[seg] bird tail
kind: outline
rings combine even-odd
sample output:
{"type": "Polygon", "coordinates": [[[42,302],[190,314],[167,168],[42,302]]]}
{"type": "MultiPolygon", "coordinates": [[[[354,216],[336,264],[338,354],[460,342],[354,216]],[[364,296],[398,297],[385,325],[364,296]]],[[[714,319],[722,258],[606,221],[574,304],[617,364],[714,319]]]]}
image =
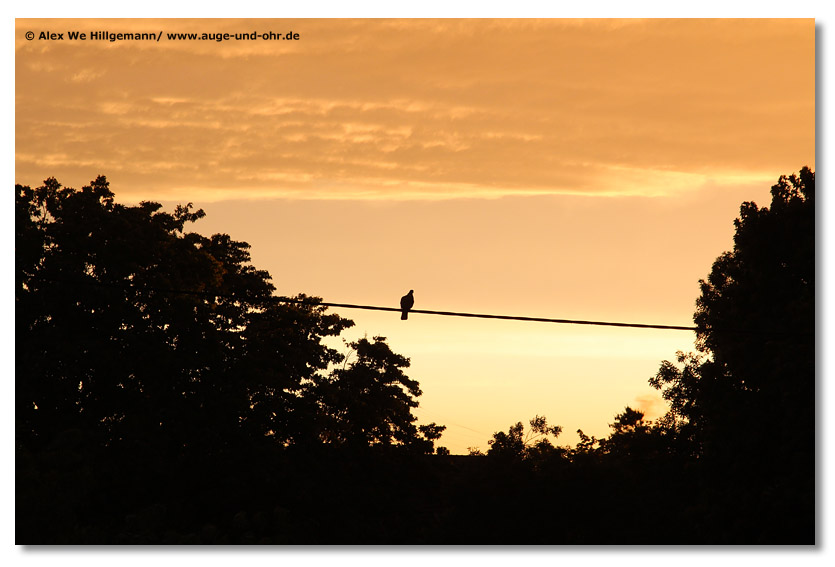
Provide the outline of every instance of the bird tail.
{"type": "Polygon", "coordinates": [[[403,311],[401,316],[401,320],[407,320],[408,316],[408,311],[403,311]]]}

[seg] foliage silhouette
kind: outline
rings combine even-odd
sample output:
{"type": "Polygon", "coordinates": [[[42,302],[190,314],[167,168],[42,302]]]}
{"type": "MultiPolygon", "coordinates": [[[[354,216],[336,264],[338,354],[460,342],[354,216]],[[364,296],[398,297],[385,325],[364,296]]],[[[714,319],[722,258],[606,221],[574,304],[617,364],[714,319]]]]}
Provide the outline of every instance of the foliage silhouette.
{"type": "MultiPolygon", "coordinates": [[[[166,503],[191,494],[190,512],[199,515],[198,477],[206,480],[204,488],[225,478],[262,485],[246,477],[255,471],[229,470],[229,462],[268,463],[280,458],[277,453],[296,447],[307,452],[334,442],[350,442],[354,448],[382,444],[430,454],[445,427],[433,424],[418,426],[412,412],[421,393],[417,382],[402,373],[409,361],[391,351],[383,338],[351,344],[359,358],[343,369],[344,355],[323,343],[354,324],[303,295],[298,303],[274,302],[269,274],[250,265],[249,245],[219,233],[208,238],[186,229],[205,215],[188,204],[166,214],[157,203],[144,202],[134,207],[117,204],[104,176],[79,190],[64,188],[52,177],[39,188],[16,185],[16,347],[16,416],[18,535],[24,543],[85,541],[84,534],[66,532],[76,521],[82,525],[109,517],[104,505],[122,513],[148,502],[166,503]]],[[[135,512],[110,519],[117,524],[137,522],[135,512]]]]}
{"type": "MultiPolygon", "coordinates": [[[[815,539],[814,254],[815,174],[805,167],[797,175],[781,176],[772,189],[772,201],[768,209],[749,202],[742,203],[732,250],[718,257],[707,280],[700,281],[701,293],[694,316],[699,354],[677,352],[676,364],[665,360],[650,382],[670,405],[667,414],[653,422],[644,420],[644,414],[629,407],[615,417],[610,436],[599,440],[578,431],[581,439],[574,449],[566,448],[532,470],[547,471],[552,480],[578,480],[575,474],[586,473],[585,486],[599,491],[584,503],[598,507],[607,499],[606,514],[628,513],[631,505],[662,511],[661,501],[679,506],[678,529],[656,534],[655,542],[720,543],[813,543],[815,539]]],[[[495,433],[488,454],[504,455],[506,461],[525,462],[526,450],[521,422],[505,433],[495,433]]],[[[598,531],[592,541],[641,543],[641,535],[598,531]]],[[[586,541],[588,534],[568,528],[572,542],[586,541]]]]}
{"type": "Polygon", "coordinates": [[[530,429],[525,435],[523,423],[519,422],[509,428],[508,433],[500,432],[494,433],[493,439],[488,442],[490,446],[487,455],[497,459],[512,460],[516,461],[523,460],[538,460],[562,450],[554,446],[548,436],[552,436],[555,440],[562,431],[562,426],[548,426],[546,417],[537,415],[529,421],[530,429]]]}
{"type": "Polygon", "coordinates": [[[380,444],[389,446],[394,442],[414,448],[421,447],[424,452],[432,453],[434,440],[439,439],[445,427],[434,424],[418,427],[413,423],[417,420],[410,412],[419,405],[416,399],[422,393],[417,382],[408,378],[401,369],[409,367],[409,359],[392,352],[383,337],[374,337],[371,342],[366,337],[348,344],[356,355],[347,367],[337,368],[328,377],[319,377],[314,384],[314,392],[327,422],[323,431],[323,438],[329,442],[364,446],[380,444]]]}
{"type": "Polygon", "coordinates": [[[784,538],[807,542],[814,540],[815,449],[814,284],[815,173],[805,166],[800,173],[781,177],[771,190],[771,206],[760,208],[752,202],[743,203],[735,223],[734,248],[718,257],[707,280],[700,280],[701,293],[694,318],[697,328],[697,346],[702,355],[677,353],[679,367],[666,360],[650,383],[671,403],[667,421],[676,429],[679,449],[699,457],[704,469],[700,478],[706,494],[704,508],[719,518],[731,502],[740,509],[756,510],[761,520],[757,537],[784,538]]]}
{"type": "Polygon", "coordinates": [[[353,323],[313,305],[280,305],[270,300],[269,274],[249,265],[249,245],[219,233],[209,238],[185,230],[185,225],[204,216],[202,209],[192,213],[190,204],[170,214],[159,211],[160,204],[144,202],[134,208],[116,204],[104,176],[79,191],[62,188],[53,178],[37,189],[17,186],[18,279],[16,292],[17,356],[16,414],[21,440],[35,446],[48,442],[66,428],[79,428],[101,438],[103,444],[146,443],[177,449],[197,444],[208,451],[248,430],[249,435],[271,434],[281,443],[290,442],[311,426],[297,395],[304,382],[342,358],[337,352],[322,345],[321,338],[336,335],[353,323]],[[169,289],[196,290],[204,295],[169,293],[169,289]],[[293,424],[276,416],[294,414],[293,424]]]}
{"type": "Polygon", "coordinates": [[[695,315],[699,354],[678,352],[674,362],[664,361],[649,382],[669,404],[667,415],[653,421],[629,406],[614,417],[609,435],[600,439],[583,434],[574,448],[554,444],[562,429],[540,416],[493,435],[486,455],[476,448],[461,457],[435,446],[445,427],[417,424],[412,412],[422,391],[406,373],[410,360],[393,352],[381,336],[348,343],[349,357],[324,344],[353,324],[301,294],[302,303],[275,303],[269,274],[249,265],[248,245],[221,234],[206,238],[185,229],[204,215],[187,204],[165,214],[158,204],[118,205],[103,176],[79,191],[63,188],[52,178],[36,189],[16,186],[16,526],[18,543],[450,544],[809,544],[815,541],[814,392],[814,173],[805,167],[799,174],[778,179],[769,209],[743,203],[732,250],[720,256],[702,283],[695,315]]]}
{"type": "MultiPolygon", "coordinates": [[[[758,208],[754,203],[744,202],[735,225],[734,248],[717,259],[707,280],[700,281],[701,291],[694,320],[697,325],[698,348],[712,354],[711,376],[735,401],[737,421],[733,428],[767,441],[768,448],[789,451],[801,458],[812,459],[814,454],[814,407],[815,173],[804,167],[798,175],[782,176],[772,188],[771,207],[758,208]],[[791,423],[793,431],[789,432],[780,423],[791,423]]],[[[758,446],[754,452],[761,455],[766,446],[758,446]]]]}

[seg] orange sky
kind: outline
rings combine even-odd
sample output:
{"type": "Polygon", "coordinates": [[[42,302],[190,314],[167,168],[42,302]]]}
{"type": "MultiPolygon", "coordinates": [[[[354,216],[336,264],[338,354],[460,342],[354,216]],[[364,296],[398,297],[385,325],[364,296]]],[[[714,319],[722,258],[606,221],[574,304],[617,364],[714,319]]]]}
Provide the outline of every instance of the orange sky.
{"type": "MultiPolygon", "coordinates": [[[[700,278],[706,276],[715,257],[732,246],[733,221],[743,200],[768,204],[770,187],[779,175],[815,165],[815,28],[812,20],[17,20],[15,34],[15,182],[34,186],[50,175],[75,188],[104,173],[122,203],[155,198],[169,206],[191,200],[209,213],[194,229],[202,233],[223,232],[251,243],[254,264],[271,272],[279,293],[309,292],[332,302],[394,306],[407,289],[415,289],[416,308],[532,316],[690,325],[700,278]],[[162,41],[157,42],[27,41],[25,31],[68,32],[298,32],[299,41],[162,41]]],[[[609,329],[412,315],[406,324],[388,313],[343,310],[358,325],[348,336],[382,335],[413,363],[410,375],[422,384],[420,419],[449,425],[441,443],[456,452],[487,444],[492,432],[543,414],[566,430],[562,442],[573,444],[577,427],[600,437],[623,406],[643,407],[652,418],[664,409],[646,380],[677,350],[693,350],[693,335],[687,332],[609,329]]]]}

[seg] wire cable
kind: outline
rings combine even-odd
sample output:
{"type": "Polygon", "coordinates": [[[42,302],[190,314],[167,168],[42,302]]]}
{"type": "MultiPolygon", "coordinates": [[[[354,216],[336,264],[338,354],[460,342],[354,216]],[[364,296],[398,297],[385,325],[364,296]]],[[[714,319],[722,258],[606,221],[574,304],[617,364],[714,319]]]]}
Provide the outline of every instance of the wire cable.
{"type": "MultiPolygon", "coordinates": [[[[414,309],[410,309],[408,314],[423,314],[447,316],[525,321],[530,322],[546,322],[550,323],[607,326],[639,328],[696,331],[696,327],[669,325],[614,322],[578,320],[536,317],[500,315],[442,311],[414,309]]],[[[402,312],[399,308],[324,302],[317,302],[316,305],[354,309],[376,310],[385,311],[402,312]]],[[[305,301],[296,300],[289,298],[275,298],[281,301],[301,303],[305,301]]]]}
{"type": "MultiPolygon", "coordinates": [[[[66,280],[47,278],[41,278],[42,281],[51,281],[57,283],[66,283],[104,287],[132,288],[147,291],[208,297],[221,297],[229,299],[253,302],[264,301],[270,301],[317,306],[335,307],[339,308],[402,312],[402,308],[376,306],[342,303],[324,302],[314,298],[299,299],[282,296],[250,296],[243,294],[235,294],[206,291],[201,291],[161,288],[147,286],[139,287],[128,284],[108,283],[93,281],[66,280]]],[[[689,326],[579,320],[556,318],[502,315],[458,312],[416,309],[410,309],[409,314],[420,314],[519,321],[582,325],[671,330],[697,331],[697,327],[689,326]]]]}

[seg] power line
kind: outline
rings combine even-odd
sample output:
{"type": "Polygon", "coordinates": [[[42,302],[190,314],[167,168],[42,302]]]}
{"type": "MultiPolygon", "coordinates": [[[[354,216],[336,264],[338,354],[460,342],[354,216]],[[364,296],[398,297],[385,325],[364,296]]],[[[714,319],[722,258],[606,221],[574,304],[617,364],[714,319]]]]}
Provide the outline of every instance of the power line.
{"type": "MultiPolygon", "coordinates": [[[[530,322],[547,322],[552,323],[622,327],[696,331],[696,327],[651,324],[593,321],[550,318],[519,316],[484,314],[457,312],[411,309],[409,313],[477,318],[525,321],[530,322]]],[[[337,303],[323,302],[317,302],[316,305],[354,309],[376,310],[385,311],[402,312],[399,308],[337,303]]],[[[306,302],[289,298],[275,298],[278,300],[299,303],[306,302]]]]}
{"type": "MultiPolygon", "coordinates": [[[[47,281],[102,287],[132,288],[147,291],[208,297],[221,297],[230,299],[255,302],[262,301],[274,301],[284,303],[292,303],[315,306],[322,306],[355,309],[401,312],[402,308],[316,301],[312,299],[300,299],[281,296],[249,296],[241,294],[218,293],[210,291],[201,291],[151,287],[149,286],[137,287],[130,284],[108,283],[88,280],[84,281],[40,278],[47,281]]],[[[671,325],[613,322],[536,317],[470,313],[415,309],[411,309],[408,313],[445,316],[538,322],[583,325],[672,330],[696,331],[697,327],[671,325]]]]}

